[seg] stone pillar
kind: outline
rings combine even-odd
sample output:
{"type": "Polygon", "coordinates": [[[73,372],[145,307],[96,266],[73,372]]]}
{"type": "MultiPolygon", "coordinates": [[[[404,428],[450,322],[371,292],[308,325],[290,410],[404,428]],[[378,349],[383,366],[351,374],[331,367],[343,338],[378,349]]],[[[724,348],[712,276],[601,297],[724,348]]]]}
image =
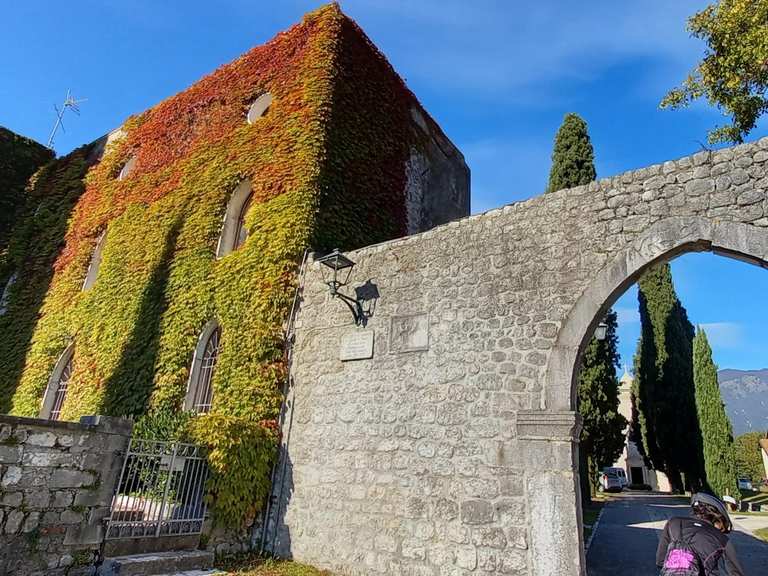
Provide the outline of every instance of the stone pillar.
{"type": "Polygon", "coordinates": [[[0,414],[0,574],[8,576],[43,574],[77,574],[91,564],[104,538],[104,520],[109,515],[112,498],[132,430],[132,423],[124,419],[101,416],[84,416],[79,423],[15,417],[0,414]]]}
{"type": "Polygon", "coordinates": [[[517,416],[517,433],[526,466],[525,486],[529,512],[531,545],[530,550],[530,564],[533,576],[584,576],[585,572],[585,563],[578,474],[577,444],[581,427],[581,419],[579,413],[568,411],[520,411],[517,416]]]}

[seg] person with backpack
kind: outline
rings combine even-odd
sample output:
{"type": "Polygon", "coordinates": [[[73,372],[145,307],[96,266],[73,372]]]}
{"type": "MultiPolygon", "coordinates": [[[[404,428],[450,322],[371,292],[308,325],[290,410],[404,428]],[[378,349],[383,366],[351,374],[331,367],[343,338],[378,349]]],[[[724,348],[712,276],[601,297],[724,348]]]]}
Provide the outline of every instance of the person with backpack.
{"type": "Polygon", "coordinates": [[[691,499],[692,517],[673,517],[667,522],[657,549],[656,564],[661,569],[660,576],[716,576],[720,574],[718,569],[722,560],[725,564],[728,576],[746,576],[736,556],[735,550],[727,535],[733,527],[724,503],[714,496],[702,493],[695,493],[691,499]]]}

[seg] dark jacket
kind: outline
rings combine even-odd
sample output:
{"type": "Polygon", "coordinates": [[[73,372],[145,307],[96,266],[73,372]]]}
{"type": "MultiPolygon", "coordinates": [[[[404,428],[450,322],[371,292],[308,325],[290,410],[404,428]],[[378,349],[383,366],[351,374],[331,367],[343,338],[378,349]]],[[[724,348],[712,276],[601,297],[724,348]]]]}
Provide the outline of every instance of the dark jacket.
{"type": "Polygon", "coordinates": [[[679,527],[682,539],[688,546],[694,550],[703,564],[707,576],[718,574],[719,556],[724,560],[728,576],[746,576],[735,554],[735,550],[728,537],[715,527],[707,522],[693,517],[676,517],[670,519],[665,526],[658,547],[656,557],[656,563],[658,567],[662,567],[667,553],[668,546],[672,540],[671,529],[679,527]]]}

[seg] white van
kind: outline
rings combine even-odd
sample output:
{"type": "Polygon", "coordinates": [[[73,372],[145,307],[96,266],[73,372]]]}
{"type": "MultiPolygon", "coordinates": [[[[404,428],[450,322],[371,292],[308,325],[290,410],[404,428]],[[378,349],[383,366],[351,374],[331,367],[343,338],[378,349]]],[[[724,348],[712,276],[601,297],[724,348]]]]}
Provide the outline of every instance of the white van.
{"type": "Polygon", "coordinates": [[[623,468],[617,467],[607,467],[603,469],[603,473],[605,474],[609,473],[614,474],[618,477],[622,488],[626,487],[628,485],[628,481],[627,477],[626,472],[623,468]]]}

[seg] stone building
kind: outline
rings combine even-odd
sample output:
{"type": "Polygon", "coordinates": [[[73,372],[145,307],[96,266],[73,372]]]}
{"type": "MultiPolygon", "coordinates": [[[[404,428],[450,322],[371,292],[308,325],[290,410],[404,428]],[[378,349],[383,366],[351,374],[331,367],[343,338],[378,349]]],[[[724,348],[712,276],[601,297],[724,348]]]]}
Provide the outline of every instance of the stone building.
{"type": "MultiPolygon", "coordinates": [[[[308,250],[352,249],[423,231],[470,214],[469,171],[460,153],[365,34],[333,3],[305,16],[302,22],[208,75],[184,91],[127,120],[103,138],[56,159],[46,148],[4,130],[0,131],[0,151],[11,150],[0,159],[0,192],[4,210],[0,222],[0,414],[54,421],[75,421],[88,414],[131,416],[142,430],[164,428],[165,436],[188,434],[212,451],[219,445],[233,447],[214,475],[232,474],[235,467],[246,480],[230,497],[227,511],[234,526],[251,523],[267,495],[269,468],[277,449],[277,423],[287,371],[285,327],[292,306],[299,266],[308,250]],[[243,454],[260,463],[257,472],[245,469],[243,454]]],[[[22,500],[23,517],[5,514],[7,502],[0,503],[0,532],[13,536],[25,530],[49,530],[27,520],[30,514],[52,519],[41,506],[46,499],[22,500]]],[[[3,490],[16,488],[16,475],[4,467],[36,461],[31,455],[1,450],[11,460],[0,462],[3,490]]],[[[225,495],[218,491],[212,513],[224,515],[225,495]]],[[[67,451],[56,443],[44,449],[67,451]]]]}
{"type": "Polygon", "coordinates": [[[625,443],[622,453],[612,466],[624,469],[630,485],[648,485],[653,491],[671,492],[671,487],[667,478],[663,472],[657,471],[647,466],[646,462],[634,441],[630,439],[629,432],[633,422],[632,398],[631,398],[633,379],[625,367],[624,372],[619,382],[619,411],[626,419],[629,425],[624,429],[625,443]]]}

